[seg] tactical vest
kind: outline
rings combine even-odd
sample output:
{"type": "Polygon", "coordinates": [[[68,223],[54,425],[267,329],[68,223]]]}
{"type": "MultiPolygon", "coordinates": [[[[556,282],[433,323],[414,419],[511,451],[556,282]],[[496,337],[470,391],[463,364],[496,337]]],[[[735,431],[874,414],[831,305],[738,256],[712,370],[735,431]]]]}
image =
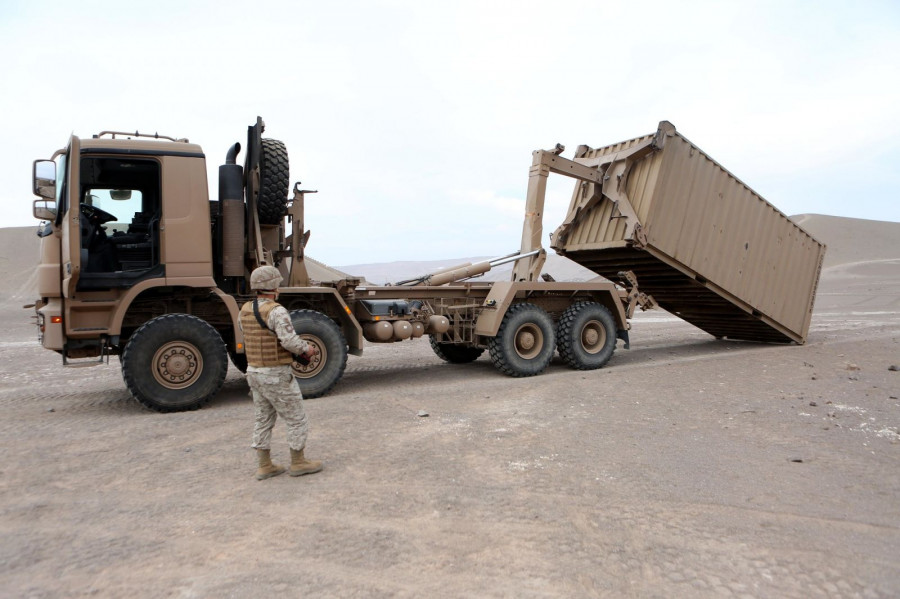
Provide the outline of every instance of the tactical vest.
{"type": "MultiPolygon", "coordinates": [[[[258,367],[271,367],[289,364],[293,362],[292,354],[281,346],[275,332],[267,328],[263,328],[254,316],[253,301],[244,304],[240,312],[240,321],[244,336],[245,352],[249,366],[258,367]]],[[[264,322],[268,324],[268,317],[272,310],[280,305],[273,301],[260,301],[258,305],[260,315],[264,322]]]]}

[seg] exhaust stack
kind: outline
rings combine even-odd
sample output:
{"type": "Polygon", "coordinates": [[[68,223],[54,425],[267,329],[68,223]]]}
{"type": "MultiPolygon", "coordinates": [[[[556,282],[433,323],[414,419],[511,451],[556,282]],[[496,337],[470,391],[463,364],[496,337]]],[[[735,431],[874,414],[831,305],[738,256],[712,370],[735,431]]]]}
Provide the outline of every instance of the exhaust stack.
{"type": "Polygon", "coordinates": [[[243,169],[241,165],[236,164],[236,158],[241,148],[240,143],[236,143],[227,151],[225,164],[219,166],[219,192],[220,212],[222,220],[222,264],[224,276],[243,277],[245,273],[244,258],[245,216],[243,192],[243,169]]]}

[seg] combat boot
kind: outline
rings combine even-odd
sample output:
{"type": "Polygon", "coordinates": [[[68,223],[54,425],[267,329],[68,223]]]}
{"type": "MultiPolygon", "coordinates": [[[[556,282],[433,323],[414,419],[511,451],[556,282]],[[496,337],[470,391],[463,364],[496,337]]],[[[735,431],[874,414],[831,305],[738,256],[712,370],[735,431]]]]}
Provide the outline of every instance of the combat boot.
{"type": "Polygon", "coordinates": [[[313,461],[307,460],[304,456],[304,449],[298,450],[291,449],[291,463],[289,471],[289,476],[301,476],[318,472],[323,469],[323,465],[321,461],[313,461]]]}
{"type": "Polygon", "coordinates": [[[269,449],[257,449],[258,464],[259,466],[256,475],[256,480],[264,480],[284,473],[286,469],[280,465],[272,463],[269,449]]]}

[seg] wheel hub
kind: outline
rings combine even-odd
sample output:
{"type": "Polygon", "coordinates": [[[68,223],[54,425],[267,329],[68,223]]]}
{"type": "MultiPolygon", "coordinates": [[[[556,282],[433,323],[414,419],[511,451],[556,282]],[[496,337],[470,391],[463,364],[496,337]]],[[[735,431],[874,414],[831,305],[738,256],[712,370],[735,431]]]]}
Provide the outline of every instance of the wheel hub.
{"type": "Polygon", "coordinates": [[[530,350],[534,346],[535,340],[534,335],[528,332],[523,332],[519,339],[519,344],[520,348],[526,350],[530,350]]]}
{"type": "Polygon", "coordinates": [[[589,353],[594,354],[602,350],[606,342],[606,334],[605,329],[600,322],[592,320],[586,324],[582,330],[581,339],[583,349],[589,353]]]}
{"type": "Polygon", "coordinates": [[[154,355],[152,371],[155,379],[163,386],[170,389],[180,389],[190,386],[202,371],[203,366],[201,354],[196,347],[189,343],[182,341],[175,341],[163,345],[154,355]]]}
{"type": "Polygon", "coordinates": [[[539,327],[529,322],[518,329],[515,336],[515,348],[518,355],[526,359],[532,359],[538,355],[543,347],[543,335],[539,327]]]}
{"type": "Polygon", "coordinates": [[[185,374],[190,372],[191,364],[191,360],[186,356],[182,354],[176,354],[169,357],[163,368],[169,372],[170,376],[177,377],[184,376],[185,374]]]}
{"type": "Polygon", "coordinates": [[[323,341],[317,337],[310,335],[301,335],[301,337],[311,345],[317,348],[318,353],[310,359],[309,364],[303,365],[296,361],[292,362],[292,367],[294,375],[299,378],[311,378],[317,375],[323,368],[327,362],[328,356],[327,350],[323,341]]]}

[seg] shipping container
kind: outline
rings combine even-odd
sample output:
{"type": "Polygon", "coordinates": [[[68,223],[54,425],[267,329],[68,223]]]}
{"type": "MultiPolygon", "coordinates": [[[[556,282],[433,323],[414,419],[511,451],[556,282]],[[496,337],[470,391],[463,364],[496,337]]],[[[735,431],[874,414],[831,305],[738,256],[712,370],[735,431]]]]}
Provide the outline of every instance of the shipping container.
{"type": "Polygon", "coordinates": [[[553,234],[551,246],[558,252],[612,281],[622,280],[621,272],[633,271],[642,292],[650,294],[661,307],[719,338],[805,343],[826,247],[663,120],[656,133],[596,149],[580,145],[573,161],[600,171],[602,182],[578,181],[565,220],[553,234]]]}

